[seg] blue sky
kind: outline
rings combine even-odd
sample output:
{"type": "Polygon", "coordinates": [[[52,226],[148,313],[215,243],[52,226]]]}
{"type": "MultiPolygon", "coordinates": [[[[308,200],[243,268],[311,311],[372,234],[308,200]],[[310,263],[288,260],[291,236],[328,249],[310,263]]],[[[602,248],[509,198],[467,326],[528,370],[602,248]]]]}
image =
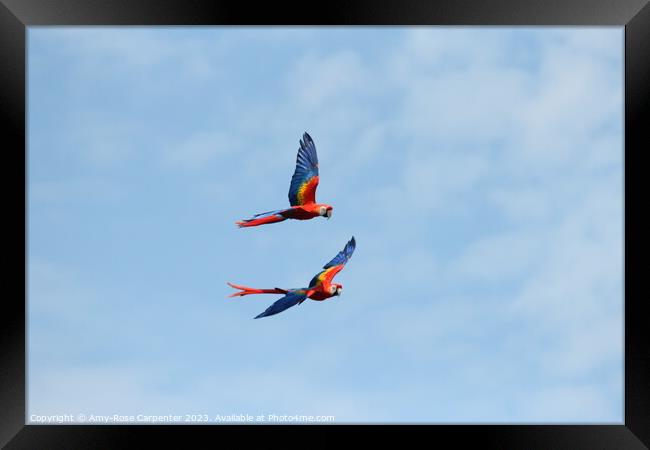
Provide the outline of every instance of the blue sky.
{"type": "Polygon", "coordinates": [[[623,228],[623,28],[397,28],[66,28],[30,27],[28,31],[28,414],[267,414],[334,415],[337,422],[523,423],[623,423],[623,228]],[[318,148],[321,177],[317,200],[334,205],[333,220],[294,221],[242,230],[233,223],[254,213],[285,207],[299,139],[306,130],[318,148]],[[264,296],[229,299],[227,281],[258,287],[301,287],[355,235],[358,250],[336,280],[345,286],[343,296],[324,302],[309,301],[271,318],[252,320],[275,299],[264,296]]]}

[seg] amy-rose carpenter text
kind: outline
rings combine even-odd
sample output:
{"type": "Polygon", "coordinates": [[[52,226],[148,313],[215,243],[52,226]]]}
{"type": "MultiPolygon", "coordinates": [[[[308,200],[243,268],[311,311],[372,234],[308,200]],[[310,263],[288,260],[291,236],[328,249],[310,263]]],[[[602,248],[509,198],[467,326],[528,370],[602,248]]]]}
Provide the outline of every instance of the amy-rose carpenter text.
{"type": "Polygon", "coordinates": [[[210,421],[208,414],[191,414],[177,415],[173,414],[161,415],[149,415],[139,414],[137,415],[110,415],[106,416],[98,415],[89,415],[79,419],[80,422],[89,423],[168,423],[206,423],[210,421]]]}

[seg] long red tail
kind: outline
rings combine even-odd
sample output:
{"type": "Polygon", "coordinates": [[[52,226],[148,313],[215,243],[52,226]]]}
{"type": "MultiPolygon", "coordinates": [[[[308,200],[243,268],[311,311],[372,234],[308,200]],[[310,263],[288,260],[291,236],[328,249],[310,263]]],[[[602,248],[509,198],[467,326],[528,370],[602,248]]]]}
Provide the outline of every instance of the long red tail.
{"type": "Polygon", "coordinates": [[[286,220],[286,217],[279,214],[275,214],[267,216],[239,221],[235,223],[240,227],[249,227],[279,222],[286,220]]]}
{"type": "Polygon", "coordinates": [[[260,289],[252,288],[244,286],[237,285],[227,282],[227,284],[235,289],[241,290],[238,292],[236,292],[228,296],[231,297],[242,296],[254,294],[286,294],[288,291],[279,288],[269,289],[260,289]]]}

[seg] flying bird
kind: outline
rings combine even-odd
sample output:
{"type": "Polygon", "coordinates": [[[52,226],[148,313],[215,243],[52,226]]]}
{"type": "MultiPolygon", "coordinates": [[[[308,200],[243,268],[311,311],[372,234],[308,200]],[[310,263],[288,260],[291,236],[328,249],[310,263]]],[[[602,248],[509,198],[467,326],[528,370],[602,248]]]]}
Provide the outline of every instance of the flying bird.
{"type": "Polygon", "coordinates": [[[307,298],[318,301],[322,301],[335,296],[340,296],[342,292],[343,286],[337,283],[333,283],[333,279],[337,273],[341,271],[354,252],[356,245],[355,237],[353,237],[340,252],[329,262],[323,268],[323,270],[314,276],[306,288],[288,289],[275,288],[271,289],[259,289],[236,285],[228,282],[227,284],[240,291],[232,294],[228,297],[243,296],[253,294],[286,294],[275,302],[263,312],[254,318],[256,319],[277,314],[291,307],[301,303],[307,298]]]}
{"type": "Polygon", "coordinates": [[[289,219],[307,220],[320,216],[330,219],[333,209],[331,205],[316,203],[315,196],[319,180],[318,160],[315,145],[309,134],[305,132],[300,142],[300,147],[298,151],[295,170],[291,180],[288,196],[291,208],[276,210],[258,214],[249,219],[236,222],[239,227],[249,227],[279,222],[289,219]]]}

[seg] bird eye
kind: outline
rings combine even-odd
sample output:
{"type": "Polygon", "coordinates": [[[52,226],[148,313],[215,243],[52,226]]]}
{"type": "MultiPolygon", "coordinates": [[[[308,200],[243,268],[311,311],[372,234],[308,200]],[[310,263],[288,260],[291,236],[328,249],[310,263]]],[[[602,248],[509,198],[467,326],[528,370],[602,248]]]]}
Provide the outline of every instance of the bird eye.
{"type": "Polygon", "coordinates": [[[330,293],[332,294],[336,293],[337,289],[337,287],[335,286],[331,286],[330,289],[330,293]]]}

